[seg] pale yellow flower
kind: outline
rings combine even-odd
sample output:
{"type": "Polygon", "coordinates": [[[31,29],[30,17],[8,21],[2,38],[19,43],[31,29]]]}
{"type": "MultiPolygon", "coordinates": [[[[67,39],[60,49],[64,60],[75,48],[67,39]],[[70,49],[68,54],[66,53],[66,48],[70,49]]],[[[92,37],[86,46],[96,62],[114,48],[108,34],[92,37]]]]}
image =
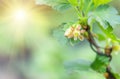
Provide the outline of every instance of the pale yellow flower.
{"type": "Polygon", "coordinates": [[[74,27],[71,27],[66,30],[64,35],[68,38],[72,38],[73,36],[74,27]]]}
{"type": "Polygon", "coordinates": [[[73,33],[74,36],[74,40],[77,40],[80,35],[80,30],[75,29],[73,33]]]}

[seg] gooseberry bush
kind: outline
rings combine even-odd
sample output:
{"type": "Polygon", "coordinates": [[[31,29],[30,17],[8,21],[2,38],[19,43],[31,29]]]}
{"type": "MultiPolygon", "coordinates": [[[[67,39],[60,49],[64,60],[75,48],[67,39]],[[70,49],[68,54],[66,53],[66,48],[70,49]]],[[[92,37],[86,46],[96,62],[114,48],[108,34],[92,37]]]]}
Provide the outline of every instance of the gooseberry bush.
{"type": "Polygon", "coordinates": [[[113,53],[120,50],[120,44],[119,46],[120,39],[115,35],[113,31],[115,27],[118,27],[120,23],[120,16],[117,11],[113,6],[109,5],[109,3],[113,0],[44,0],[45,4],[46,4],[53,7],[55,9],[61,12],[64,11],[65,11],[71,8],[74,9],[75,13],[77,14],[77,18],[75,21],[62,24],[60,28],[64,30],[64,35],[68,40],[69,41],[73,43],[78,43],[83,41],[86,40],[89,42],[91,48],[96,54],[96,59],[91,63],[90,67],[97,72],[101,74],[103,74],[106,79],[120,79],[119,73],[113,72],[110,66],[110,63],[112,59],[112,53],[113,53]],[[99,43],[104,42],[105,45],[102,45],[99,43]]]}

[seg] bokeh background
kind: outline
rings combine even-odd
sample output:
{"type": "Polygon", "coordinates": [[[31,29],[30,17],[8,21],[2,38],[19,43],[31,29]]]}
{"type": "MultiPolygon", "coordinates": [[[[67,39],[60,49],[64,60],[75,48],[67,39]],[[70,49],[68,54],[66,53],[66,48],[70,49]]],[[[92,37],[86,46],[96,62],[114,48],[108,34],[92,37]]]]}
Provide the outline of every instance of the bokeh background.
{"type": "MultiPolygon", "coordinates": [[[[94,61],[96,55],[95,54],[91,49],[87,41],[80,42],[79,44],[73,45],[69,44],[64,36],[64,32],[59,29],[59,26],[64,23],[69,22],[73,20],[77,17],[73,10],[72,9],[65,11],[64,12],[64,13],[56,11],[49,6],[45,5],[40,2],[40,0],[0,0],[0,79],[104,79],[102,75],[96,72],[89,69],[90,63],[94,61]],[[17,20],[14,13],[14,12],[19,9],[24,9],[26,12],[27,17],[21,20],[17,20]]],[[[117,55],[113,53],[113,59],[111,63],[111,67],[113,68],[113,71],[120,73],[120,54],[118,53],[117,55]]],[[[109,4],[114,6],[120,13],[120,0],[114,0],[109,4]]],[[[116,27],[114,31],[117,36],[120,37],[120,30],[119,26],[117,27],[116,27]]]]}

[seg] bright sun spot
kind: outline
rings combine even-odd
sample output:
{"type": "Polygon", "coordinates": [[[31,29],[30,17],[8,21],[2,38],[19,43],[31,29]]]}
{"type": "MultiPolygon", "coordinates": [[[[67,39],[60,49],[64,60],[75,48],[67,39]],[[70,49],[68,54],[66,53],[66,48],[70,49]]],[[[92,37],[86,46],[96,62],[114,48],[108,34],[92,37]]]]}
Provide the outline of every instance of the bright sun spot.
{"type": "Polygon", "coordinates": [[[25,11],[21,9],[19,10],[17,10],[14,12],[14,16],[15,20],[20,21],[22,21],[26,19],[27,15],[25,11]]]}
{"type": "Polygon", "coordinates": [[[28,22],[28,16],[29,14],[26,9],[22,8],[24,9],[19,8],[21,9],[18,8],[13,10],[12,9],[10,18],[11,20],[11,29],[14,33],[17,39],[18,37],[18,39],[22,38],[23,35],[27,27],[27,25],[26,25],[28,22]]]}

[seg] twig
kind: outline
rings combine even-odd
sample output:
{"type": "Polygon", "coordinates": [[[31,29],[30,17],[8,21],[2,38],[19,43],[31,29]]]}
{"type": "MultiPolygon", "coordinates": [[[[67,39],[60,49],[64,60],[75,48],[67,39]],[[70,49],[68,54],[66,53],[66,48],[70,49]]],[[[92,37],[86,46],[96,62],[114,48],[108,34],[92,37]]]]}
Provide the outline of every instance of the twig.
{"type": "MultiPolygon", "coordinates": [[[[88,25],[87,24],[87,29],[86,30],[88,33],[88,40],[90,44],[91,49],[97,54],[101,56],[106,56],[110,58],[109,63],[112,59],[112,58],[111,54],[112,50],[111,48],[106,50],[109,50],[109,53],[104,52],[106,53],[104,53],[102,52],[100,47],[99,46],[96,42],[93,35],[92,34],[90,30],[90,26],[88,25]],[[94,48],[95,46],[96,50],[94,48]],[[93,48],[93,46],[94,46],[94,47],[93,48]]],[[[106,66],[106,72],[109,74],[107,78],[105,79],[117,79],[115,77],[111,72],[109,66],[106,66]]],[[[104,47],[104,49],[105,49],[105,48],[104,47]]]]}
{"type": "Polygon", "coordinates": [[[97,50],[98,55],[99,54],[103,54],[103,52],[101,51],[99,46],[96,42],[90,30],[90,26],[88,24],[86,31],[87,29],[88,35],[88,40],[90,44],[91,45],[93,45],[97,50]]]}

